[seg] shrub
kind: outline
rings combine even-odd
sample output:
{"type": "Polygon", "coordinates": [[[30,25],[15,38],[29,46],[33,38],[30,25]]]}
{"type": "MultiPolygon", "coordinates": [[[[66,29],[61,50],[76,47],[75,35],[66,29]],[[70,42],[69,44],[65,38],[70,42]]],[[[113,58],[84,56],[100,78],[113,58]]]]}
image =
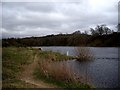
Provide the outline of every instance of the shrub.
{"type": "Polygon", "coordinates": [[[75,49],[76,59],[80,61],[84,61],[93,60],[94,58],[94,56],[89,47],[75,47],[75,49]]]}

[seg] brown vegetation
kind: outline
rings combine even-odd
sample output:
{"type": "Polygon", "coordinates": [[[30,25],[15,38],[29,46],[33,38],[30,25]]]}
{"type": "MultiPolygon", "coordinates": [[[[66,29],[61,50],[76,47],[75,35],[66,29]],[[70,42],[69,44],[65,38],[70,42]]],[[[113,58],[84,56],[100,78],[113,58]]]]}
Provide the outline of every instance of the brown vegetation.
{"type": "Polygon", "coordinates": [[[66,86],[64,87],[68,87],[71,88],[69,87],[76,88],[86,88],[90,87],[82,82],[81,81],[79,77],[78,77],[76,73],[73,72],[71,67],[68,67],[64,62],[60,62],[56,61],[58,62],[52,61],[50,61],[46,59],[43,59],[39,61],[39,69],[38,69],[40,74],[38,75],[41,76],[43,77],[41,78],[46,78],[51,79],[51,78],[55,80],[55,82],[60,81],[64,82],[65,84],[66,82],[66,86]]]}
{"type": "Polygon", "coordinates": [[[94,58],[94,56],[89,47],[75,47],[75,49],[76,59],[80,61],[84,61],[93,60],[94,58]]]}

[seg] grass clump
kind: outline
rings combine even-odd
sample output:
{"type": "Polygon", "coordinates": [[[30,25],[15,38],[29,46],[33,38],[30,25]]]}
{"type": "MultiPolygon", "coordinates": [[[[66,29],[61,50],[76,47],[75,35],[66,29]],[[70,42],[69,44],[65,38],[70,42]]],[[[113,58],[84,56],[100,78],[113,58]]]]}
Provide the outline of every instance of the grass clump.
{"type": "Polygon", "coordinates": [[[79,61],[89,61],[94,59],[94,56],[89,47],[75,47],[76,60],[77,59],[79,61]]]}

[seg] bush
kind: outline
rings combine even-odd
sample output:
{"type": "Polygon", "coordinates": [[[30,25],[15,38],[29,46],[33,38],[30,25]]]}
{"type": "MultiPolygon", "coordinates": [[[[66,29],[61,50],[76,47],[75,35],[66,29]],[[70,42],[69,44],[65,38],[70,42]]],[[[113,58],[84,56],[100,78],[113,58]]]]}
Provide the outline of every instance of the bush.
{"type": "Polygon", "coordinates": [[[89,47],[75,47],[75,49],[76,59],[80,61],[84,61],[93,60],[94,58],[94,56],[89,47]]]}

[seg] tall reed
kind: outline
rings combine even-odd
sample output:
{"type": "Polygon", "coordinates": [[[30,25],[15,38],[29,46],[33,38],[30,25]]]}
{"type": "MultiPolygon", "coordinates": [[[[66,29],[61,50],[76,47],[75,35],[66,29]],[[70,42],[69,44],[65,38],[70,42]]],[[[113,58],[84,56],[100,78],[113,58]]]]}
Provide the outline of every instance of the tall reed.
{"type": "MultiPolygon", "coordinates": [[[[44,52],[42,53],[41,51],[40,54],[38,56],[39,60],[38,62],[39,66],[37,70],[39,70],[36,72],[40,74],[36,74],[38,78],[42,78],[44,80],[46,78],[50,80],[52,79],[52,80],[54,79],[55,81],[59,81],[63,83],[65,83],[63,84],[69,88],[70,87],[74,88],[78,87],[85,88],[89,88],[89,85],[85,85],[87,84],[81,82],[80,78],[78,77],[76,73],[73,72],[72,67],[71,67],[64,62],[66,61],[56,61],[52,60],[52,59],[54,55],[50,55],[50,53],[48,54],[43,54],[44,52]]],[[[57,60],[57,57],[56,58],[57,60]]]]}
{"type": "Polygon", "coordinates": [[[84,61],[93,60],[94,58],[94,56],[89,47],[75,47],[75,51],[76,59],[80,61],[84,61]]]}

